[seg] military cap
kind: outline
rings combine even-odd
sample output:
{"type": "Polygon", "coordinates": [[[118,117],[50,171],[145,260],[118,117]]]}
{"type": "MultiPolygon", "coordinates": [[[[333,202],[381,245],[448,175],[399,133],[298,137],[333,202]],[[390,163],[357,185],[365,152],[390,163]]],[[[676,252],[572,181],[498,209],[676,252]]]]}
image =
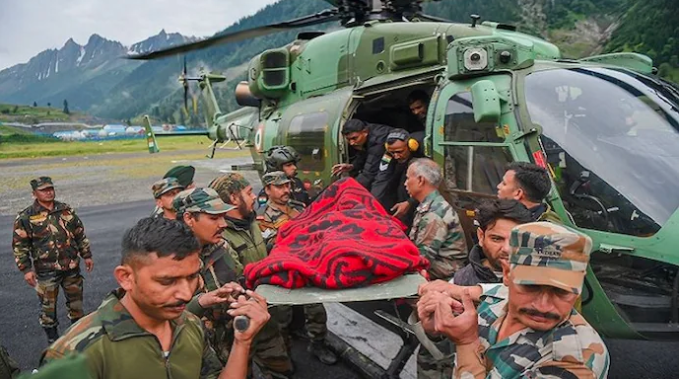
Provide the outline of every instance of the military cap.
{"type": "Polygon", "coordinates": [[[283,185],[291,182],[291,181],[284,172],[280,171],[274,171],[266,174],[262,177],[262,181],[264,186],[273,185],[283,185]]]}
{"type": "Polygon", "coordinates": [[[168,177],[160,180],[154,183],[152,187],[154,198],[158,198],[169,191],[173,190],[178,188],[183,190],[184,186],[180,184],[176,178],[172,177],[168,177]]]}
{"type": "Polygon", "coordinates": [[[223,214],[235,208],[235,207],[222,201],[216,191],[210,188],[191,188],[193,189],[185,190],[176,195],[173,201],[173,207],[177,212],[178,216],[187,212],[195,212],[213,214],[223,214]]]}
{"type": "Polygon", "coordinates": [[[251,184],[239,173],[232,172],[222,176],[215,178],[207,187],[214,189],[225,202],[231,194],[238,193],[251,184]]]}
{"type": "Polygon", "coordinates": [[[41,177],[34,179],[30,181],[30,184],[33,190],[40,190],[48,188],[54,188],[53,183],[51,178],[46,176],[41,176],[41,177]]]}
{"type": "Polygon", "coordinates": [[[509,259],[511,280],[516,284],[525,285],[547,285],[563,289],[576,294],[580,294],[592,247],[592,241],[588,236],[563,226],[547,222],[534,222],[517,226],[512,229],[510,240],[510,252],[509,259]]]}
{"type": "Polygon", "coordinates": [[[194,176],[195,172],[195,168],[192,166],[187,166],[179,165],[181,166],[176,166],[172,168],[165,174],[163,178],[167,178],[172,177],[176,178],[181,186],[186,187],[190,185],[193,181],[194,176]]]}

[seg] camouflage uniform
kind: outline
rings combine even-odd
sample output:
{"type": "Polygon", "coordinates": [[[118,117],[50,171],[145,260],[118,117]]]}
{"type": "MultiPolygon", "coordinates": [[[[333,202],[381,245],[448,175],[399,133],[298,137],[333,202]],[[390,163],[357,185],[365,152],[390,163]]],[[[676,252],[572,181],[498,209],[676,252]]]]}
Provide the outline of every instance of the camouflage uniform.
{"type": "MultiPolygon", "coordinates": [[[[458,347],[454,377],[461,378],[607,378],[610,360],[606,346],[598,334],[574,308],[567,319],[549,331],[537,331],[527,328],[519,331],[501,341],[496,339],[507,314],[508,301],[508,288],[501,284],[484,284],[478,308],[479,351],[463,351],[458,347]]],[[[511,280],[517,285],[544,285],[556,287],[580,295],[591,249],[591,240],[586,236],[560,226],[545,222],[537,222],[518,226],[513,229],[510,240],[511,251],[509,259],[511,280]]]]}
{"type": "Polygon", "coordinates": [[[434,191],[425,198],[417,208],[412,228],[410,232],[410,238],[418,248],[421,255],[427,258],[430,262],[429,275],[432,280],[436,279],[449,280],[455,272],[466,264],[467,258],[467,251],[465,238],[457,214],[450,204],[448,204],[438,191],[434,191]]]}
{"type": "MultiPolygon", "coordinates": [[[[21,211],[15,219],[12,245],[15,261],[20,271],[24,274],[33,269],[35,271],[38,283],[36,290],[41,304],[40,325],[46,329],[52,329],[58,325],[56,305],[60,285],[64,290],[66,303],[69,310],[68,318],[73,322],[83,317],[83,278],[80,273],[79,264],[79,256],[85,259],[92,258],[90,243],[85,234],[83,223],[70,206],[54,200],[54,207],[51,211],[39,204],[36,199],[34,204],[21,211]]],[[[35,181],[34,189],[45,188],[52,185],[51,179],[43,177],[35,181]]]]}
{"type": "Polygon", "coordinates": [[[170,351],[167,357],[162,350],[156,336],[140,327],[120,301],[124,295],[124,291],[120,289],[108,295],[96,311],[88,315],[70,329],[43,353],[40,364],[45,364],[70,357],[74,354],[81,354],[85,356],[91,377],[112,379],[121,378],[158,378],[171,377],[176,379],[187,378],[217,378],[222,369],[222,365],[213,350],[207,342],[200,320],[189,312],[184,312],[179,318],[171,321],[174,332],[170,351]]]}
{"type": "MultiPolygon", "coordinates": [[[[176,178],[170,177],[159,180],[154,183],[151,188],[153,193],[154,199],[157,199],[168,192],[175,189],[179,189],[184,190],[184,186],[180,184],[176,178]]],[[[152,214],[152,217],[160,217],[164,215],[164,210],[161,208],[156,206],[156,208],[152,214]]]]}
{"type": "MultiPolygon", "coordinates": [[[[284,210],[278,205],[273,203],[272,200],[268,200],[263,216],[259,223],[262,234],[267,246],[267,250],[271,250],[279,228],[289,221],[303,212],[305,208],[304,204],[295,200],[290,200],[284,210]]],[[[322,304],[310,304],[304,306],[305,319],[307,332],[309,337],[312,342],[319,342],[324,341],[327,334],[327,314],[322,304]]],[[[277,320],[281,327],[281,331],[285,340],[288,350],[291,351],[290,326],[293,320],[293,306],[279,306],[276,314],[277,320]]],[[[271,185],[280,185],[291,182],[283,172],[276,171],[265,175],[262,179],[264,186],[271,185]]]]}
{"type": "MultiPolygon", "coordinates": [[[[197,302],[200,295],[216,289],[229,282],[242,282],[243,269],[245,264],[250,263],[243,260],[243,255],[238,253],[226,239],[218,244],[205,246],[201,253],[201,259],[204,265],[201,273],[204,283],[204,288],[189,304],[187,308],[194,314],[205,317],[210,341],[225,365],[234,339],[233,320],[226,312],[228,306],[214,308],[207,310],[203,309],[197,302]]],[[[292,371],[292,364],[276,321],[268,323],[262,328],[254,339],[251,353],[254,360],[268,377],[274,377],[285,376],[292,371]]],[[[173,205],[178,212],[199,212],[214,213],[212,209],[217,209],[221,213],[234,209],[232,205],[224,203],[212,188],[202,188],[183,191],[176,196],[173,205]]]]}

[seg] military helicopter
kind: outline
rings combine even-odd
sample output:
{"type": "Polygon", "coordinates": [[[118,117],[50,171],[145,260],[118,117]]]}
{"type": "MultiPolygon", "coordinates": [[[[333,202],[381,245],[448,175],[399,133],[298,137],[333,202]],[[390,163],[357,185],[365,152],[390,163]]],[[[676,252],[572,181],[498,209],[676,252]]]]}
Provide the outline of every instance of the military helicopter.
{"type": "Polygon", "coordinates": [[[545,40],[518,32],[510,25],[480,20],[475,15],[468,24],[453,23],[423,14],[421,0],[328,0],[335,8],[308,17],[229,34],[220,34],[208,39],[130,58],[155,59],[281,31],[335,21],[345,28],[328,33],[303,32],[289,45],[264,51],[249,62],[248,81],[237,86],[236,97],[242,109],[224,116],[219,109],[210,85],[224,80],[223,76],[203,72],[199,78],[186,78],[200,83],[208,114],[209,137],[216,144],[245,134],[257,169],[263,172],[262,155],[273,145],[291,145],[301,154],[300,176],[311,191],[331,183],[331,166],[348,160],[347,146],[340,132],[347,119],[355,118],[407,129],[412,122],[405,99],[410,92],[421,89],[431,96],[425,123],[425,153],[444,167],[446,181],[467,232],[472,229],[469,216],[480,200],[494,196],[507,163],[526,160],[550,169],[554,184],[548,202],[566,223],[591,236],[595,246],[582,299],[584,316],[599,332],[608,337],[646,339],[679,339],[679,252],[673,249],[679,244],[679,89],[658,77],[650,57],[634,53],[603,54],[576,60],[563,58],[558,48],[545,40]]]}

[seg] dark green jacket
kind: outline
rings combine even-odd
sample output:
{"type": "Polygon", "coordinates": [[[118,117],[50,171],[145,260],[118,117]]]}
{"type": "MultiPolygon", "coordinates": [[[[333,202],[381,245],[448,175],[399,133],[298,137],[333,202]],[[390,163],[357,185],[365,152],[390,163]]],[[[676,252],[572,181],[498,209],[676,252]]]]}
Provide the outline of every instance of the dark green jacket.
{"type": "Polygon", "coordinates": [[[226,217],[227,227],[223,233],[223,237],[227,240],[229,244],[236,252],[243,266],[252,263],[257,262],[265,258],[267,255],[266,245],[262,236],[258,222],[254,220],[249,224],[247,228],[237,225],[232,218],[226,217]]]}
{"type": "Polygon", "coordinates": [[[103,379],[152,378],[192,379],[199,378],[217,378],[221,370],[222,366],[212,348],[207,344],[200,320],[189,312],[185,312],[177,319],[172,321],[173,330],[172,347],[166,359],[156,336],[139,327],[119,300],[124,296],[124,291],[118,289],[108,296],[97,310],[79,321],[43,353],[41,365],[79,353],[85,356],[93,377],[103,379]]]}

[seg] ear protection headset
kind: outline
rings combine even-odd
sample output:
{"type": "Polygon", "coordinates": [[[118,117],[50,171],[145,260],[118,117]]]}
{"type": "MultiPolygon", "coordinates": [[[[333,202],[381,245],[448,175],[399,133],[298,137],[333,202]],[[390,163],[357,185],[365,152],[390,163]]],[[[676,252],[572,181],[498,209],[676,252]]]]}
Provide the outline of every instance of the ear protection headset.
{"type": "Polygon", "coordinates": [[[386,150],[389,145],[393,143],[398,140],[406,142],[409,150],[413,153],[419,149],[419,142],[415,139],[410,137],[409,133],[404,130],[398,130],[388,134],[385,145],[384,145],[386,150]]]}

